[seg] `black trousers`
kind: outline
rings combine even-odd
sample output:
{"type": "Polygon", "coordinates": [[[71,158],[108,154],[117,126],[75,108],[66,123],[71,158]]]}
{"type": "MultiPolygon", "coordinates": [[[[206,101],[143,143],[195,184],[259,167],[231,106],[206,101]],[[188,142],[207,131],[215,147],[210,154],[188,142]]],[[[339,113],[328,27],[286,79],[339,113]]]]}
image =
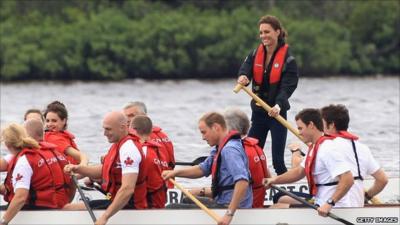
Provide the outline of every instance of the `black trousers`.
{"type": "MultiPolygon", "coordinates": [[[[264,147],[269,130],[271,131],[272,143],[272,159],[273,165],[275,172],[279,175],[285,173],[287,170],[284,160],[284,152],[286,143],[287,133],[287,128],[285,127],[273,117],[268,116],[267,112],[262,109],[252,110],[251,127],[248,136],[255,138],[259,140],[259,145],[262,149],[264,147]]],[[[280,115],[286,119],[287,115],[287,111],[281,111],[280,115]]]]}

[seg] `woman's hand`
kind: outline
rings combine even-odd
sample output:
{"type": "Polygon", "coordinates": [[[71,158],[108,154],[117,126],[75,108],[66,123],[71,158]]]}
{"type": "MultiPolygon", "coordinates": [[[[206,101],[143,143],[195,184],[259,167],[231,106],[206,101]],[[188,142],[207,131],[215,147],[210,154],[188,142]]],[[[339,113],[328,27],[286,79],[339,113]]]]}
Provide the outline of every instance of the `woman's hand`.
{"type": "Polygon", "coordinates": [[[275,117],[279,115],[281,109],[279,105],[277,103],[268,113],[269,116],[271,117],[275,117]]]}
{"type": "Polygon", "coordinates": [[[242,75],[240,77],[239,75],[237,82],[242,85],[245,86],[250,82],[248,78],[246,77],[248,76],[242,75]]]}

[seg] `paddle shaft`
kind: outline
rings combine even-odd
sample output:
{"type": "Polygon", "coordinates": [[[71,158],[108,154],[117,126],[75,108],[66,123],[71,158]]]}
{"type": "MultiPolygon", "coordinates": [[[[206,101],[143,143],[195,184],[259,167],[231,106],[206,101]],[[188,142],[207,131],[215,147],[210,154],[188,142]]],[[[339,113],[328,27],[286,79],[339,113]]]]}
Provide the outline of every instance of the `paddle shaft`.
{"type": "MultiPolygon", "coordinates": [[[[271,186],[271,187],[283,193],[284,193],[289,196],[306,205],[307,206],[316,210],[318,209],[318,206],[314,205],[310,203],[304,199],[284,189],[274,185],[271,186]]],[[[329,211],[328,216],[331,217],[331,218],[343,223],[343,224],[350,225],[354,225],[354,224],[342,218],[341,218],[334,214],[330,212],[329,211]]]]}
{"type": "Polygon", "coordinates": [[[172,183],[179,189],[188,197],[198,206],[203,210],[210,216],[218,223],[220,219],[220,216],[213,211],[208,208],[202,203],[194,196],[188,191],[179,184],[174,180],[170,178],[169,181],[172,183]]]}
{"type": "Polygon", "coordinates": [[[207,157],[208,156],[202,156],[197,158],[192,162],[176,162],[175,165],[188,166],[192,166],[197,165],[204,161],[207,157]]]}
{"type": "Polygon", "coordinates": [[[74,183],[77,188],[82,200],[83,200],[84,203],[86,208],[88,211],[91,217],[93,222],[95,223],[97,220],[90,206],[88,201],[85,196],[81,188],[78,183],[77,178],[76,179],[75,175],[71,175],[72,179],[74,183]]]}
{"type": "MultiPolygon", "coordinates": [[[[235,88],[234,87],[234,92],[237,93],[242,89],[256,101],[262,107],[268,112],[269,112],[273,109],[271,107],[255,94],[252,91],[240,84],[237,84],[235,88]]],[[[304,142],[297,129],[296,129],[288,123],[286,119],[284,119],[281,115],[277,115],[279,116],[273,117],[277,120],[284,126],[289,130],[296,136],[301,140],[304,142]]]]}

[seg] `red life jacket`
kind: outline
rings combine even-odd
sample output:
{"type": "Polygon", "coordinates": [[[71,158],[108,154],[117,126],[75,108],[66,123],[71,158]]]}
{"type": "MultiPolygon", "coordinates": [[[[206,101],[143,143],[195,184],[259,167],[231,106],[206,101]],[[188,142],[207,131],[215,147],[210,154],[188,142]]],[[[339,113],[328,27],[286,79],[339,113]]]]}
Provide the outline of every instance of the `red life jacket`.
{"type": "Polygon", "coordinates": [[[62,208],[65,204],[69,203],[68,188],[71,184],[71,180],[63,171],[64,166],[68,163],[65,156],[54,150],[54,145],[44,142],[40,142],[40,149],[30,149],[26,148],[20,151],[12,160],[8,166],[7,176],[5,180],[6,194],[4,197],[5,201],[11,202],[15,194],[12,182],[12,174],[19,158],[25,155],[32,169],[33,173],[32,175],[28,198],[25,204],[50,208],[62,208]]]}
{"type": "MultiPolygon", "coordinates": [[[[283,69],[288,48],[288,44],[284,44],[281,48],[278,49],[275,55],[271,69],[269,80],[270,85],[271,84],[275,84],[279,82],[281,78],[282,69],[283,69]]],[[[254,61],[253,66],[253,78],[255,82],[257,85],[261,85],[263,82],[265,67],[266,66],[265,63],[266,52],[265,48],[263,44],[260,44],[256,52],[254,61]]]]}
{"type": "Polygon", "coordinates": [[[162,151],[163,146],[159,143],[150,140],[143,143],[143,146],[147,146],[146,160],[148,167],[147,190],[147,202],[149,208],[165,208],[166,200],[166,192],[167,190],[166,183],[161,176],[162,171],[168,169],[167,157],[164,155],[164,151],[162,151]]]}
{"type": "Polygon", "coordinates": [[[253,203],[252,208],[263,208],[264,204],[264,201],[266,190],[262,182],[263,178],[268,177],[268,171],[267,166],[266,157],[262,149],[258,145],[258,140],[254,138],[248,137],[244,137],[243,142],[244,147],[249,163],[249,168],[252,180],[253,199],[253,203]]]}
{"type": "Polygon", "coordinates": [[[317,192],[317,186],[315,182],[313,177],[313,173],[315,165],[315,161],[319,148],[320,145],[326,140],[331,140],[335,138],[336,137],[326,135],[325,136],[321,136],[314,145],[314,147],[311,146],[306,156],[305,167],[305,172],[307,179],[310,193],[312,196],[316,196],[317,192]]]}
{"type": "Polygon", "coordinates": [[[234,184],[224,186],[220,186],[219,183],[219,171],[221,164],[221,158],[220,156],[221,152],[226,144],[232,139],[241,139],[240,135],[237,131],[233,130],[228,133],[228,134],[217,147],[217,151],[215,155],[214,156],[212,165],[211,169],[212,181],[212,195],[214,199],[217,196],[223,191],[227,190],[234,189],[234,184]]]}
{"type": "MultiPolygon", "coordinates": [[[[55,149],[61,153],[66,155],[65,151],[66,151],[68,147],[71,147],[79,151],[79,150],[74,140],[75,136],[71,133],[66,130],[62,130],[64,131],[46,131],[44,135],[44,139],[45,141],[56,145],[55,149]]],[[[67,158],[71,164],[78,164],[78,162],[71,156],[67,155],[67,158]]]]}
{"type": "MultiPolygon", "coordinates": [[[[167,158],[168,168],[169,170],[173,170],[175,166],[174,148],[172,143],[168,137],[162,130],[161,128],[157,126],[153,126],[152,132],[150,136],[150,139],[163,145],[165,147],[162,150],[167,158]]],[[[167,181],[167,184],[168,188],[173,188],[174,186],[171,182],[167,181]]]]}
{"type": "Polygon", "coordinates": [[[131,132],[128,135],[121,139],[118,143],[114,143],[110,148],[107,154],[104,158],[104,163],[102,169],[102,189],[111,194],[111,200],[114,199],[121,185],[122,175],[122,171],[120,163],[119,152],[121,146],[128,140],[132,140],[138,149],[142,159],[139,165],[139,172],[135,187],[134,193],[131,200],[128,204],[128,207],[132,207],[136,209],[143,209],[147,208],[146,196],[147,192],[146,186],[147,172],[147,166],[145,158],[140,144],[137,136],[134,136],[131,132]]]}

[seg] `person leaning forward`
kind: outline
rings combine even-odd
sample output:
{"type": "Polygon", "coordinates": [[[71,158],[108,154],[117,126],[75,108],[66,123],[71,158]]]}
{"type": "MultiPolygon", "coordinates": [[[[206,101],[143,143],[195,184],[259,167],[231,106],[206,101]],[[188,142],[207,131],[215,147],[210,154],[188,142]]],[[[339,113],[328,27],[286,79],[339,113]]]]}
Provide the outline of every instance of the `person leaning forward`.
{"type": "MultiPolygon", "coordinates": [[[[123,208],[138,209],[143,209],[147,208],[146,193],[147,195],[146,184],[146,176],[147,171],[146,167],[145,158],[140,145],[138,141],[138,137],[128,132],[127,119],[122,113],[114,111],[106,115],[103,121],[104,134],[112,145],[104,158],[104,164],[93,166],[76,165],[70,164],[65,167],[64,171],[67,173],[78,173],[84,176],[87,176],[93,179],[102,179],[102,189],[111,194],[111,200],[94,200],[89,202],[91,207],[97,209],[106,209],[100,218],[96,221],[95,225],[106,224],[109,218],[123,208]]],[[[86,209],[83,203],[68,204],[64,209],[69,210],[86,209]]]]}
{"type": "MultiPolygon", "coordinates": [[[[250,175],[248,168],[248,161],[241,142],[240,134],[236,132],[228,132],[225,120],[221,114],[214,112],[209,112],[202,116],[198,122],[198,126],[203,138],[209,145],[213,147],[210,154],[205,161],[198,165],[183,169],[164,171],[162,175],[164,179],[176,177],[197,178],[212,175],[212,191],[214,203],[211,207],[228,208],[227,212],[218,223],[220,225],[226,225],[230,223],[237,208],[251,208],[252,204],[252,191],[249,185],[250,175]]],[[[186,204],[181,208],[189,208],[190,204],[186,204]]],[[[173,209],[176,205],[172,204],[173,209]]]]}
{"type": "Polygon", "coordinates": [[[251,103],[252,114],[251,118],[252,124],[248,136],[259,140],[258,145],[263,148],[269,131],[271,131],[272,143],[272,160],[275,171],[278,175],[287,171],[284,161],[284,152],[287,134],[287,129],[274,118],[279,115],[286,119],[290,105],[288,100],[297,87],[298,81],[298,70],[296,62],[289,49],[286,39],[287,34],[280,22],[276,17],[270,15],[261,17],[258,23],[259,27],[259,35],[261,42],[257,49],[253,50],[245,59],[238,72],[239,76],[237,82],[242,85],[248,85],[252,80],[252,91],[265,102],[272,107],[272,110],[268,113],[259,105],[253,100],[251,103]]]}
{"type": "Polygon", "coordinates": [[[297,114],[295,118],[298,129],[305,142],[311,142],[312,146],[307,155],[300,165],[279,176],[265,179],[264,183],[268,188],[273,184],[291,183],[300,180],[306,176],[310,191],[310,195],[315,198],[315,202],[318,207],[318,213],[322,216],[327,216],[332,207],[351,207],[351,200],[348,193],[354,181],[350,166],[346,161],[338,148],[337,144],[332,140],[336,137],[323,135],[323,125],[321,115],[319,109],[304,109],[297,114]],[[336,181],[338,185],[325,185],[336,181]]]}

